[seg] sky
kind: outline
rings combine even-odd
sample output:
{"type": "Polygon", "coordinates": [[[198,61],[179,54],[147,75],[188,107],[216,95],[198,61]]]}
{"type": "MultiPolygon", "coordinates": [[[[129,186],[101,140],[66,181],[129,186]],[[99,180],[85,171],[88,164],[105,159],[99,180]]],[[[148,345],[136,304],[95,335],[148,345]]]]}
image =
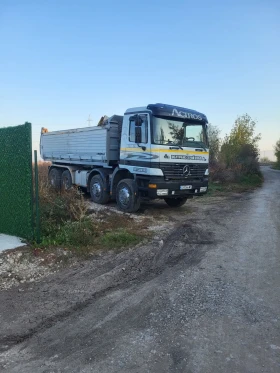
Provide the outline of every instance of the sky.
{"type": "Polygon", "coordinates": [[[123,114],[126,109],[158,102],[190,108],[206,114],[210,123],[219,127],[223,135],[229,132],[237,116],[247,113],[257,122],[256,131],[263,135],[259,145],[262,152],[271,150],[280,135],[280,0],[195,1],[181,0],[102,1],[70,0],[0,0],[0,127],[20,124],[28,121],[32,123],[34,147],[38,148],[41,127],[55,130],[88,126],[87,120],[90,113],[94,125],[104,115],[123,114]]]}

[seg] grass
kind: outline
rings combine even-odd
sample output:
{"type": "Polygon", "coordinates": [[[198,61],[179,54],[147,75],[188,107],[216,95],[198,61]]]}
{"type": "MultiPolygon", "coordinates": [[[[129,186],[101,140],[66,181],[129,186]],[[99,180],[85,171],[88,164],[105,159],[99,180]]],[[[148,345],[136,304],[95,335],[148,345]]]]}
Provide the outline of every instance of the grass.
{"type": "Polygon", "coordinates": [[[254,188],[259,187],[262,185],[263,181],[263,177],[261,173],[257,174],[254,174],[244,175],[241,177],[240,184],[243,187],[254,188]]]}
{"type": "Polygon", "coordinates": [[[280,170],[280,164],[275,162],[274,162],[272,166],[271,167],[271,168],[276,170],[280,170]]]}
{"type": "Polygon", "coordinates": [[[102,245],[103,245],[107,248],[120,248],[132,245],[134,245],[140,242],[141,238],[141,237],[122,228],[118,230],[113,232],[107,232],[102,236],[101,241],[102,245]]]}
{"type": "Polygon", "coordinates": [[[208,192],[206,196],[211,196],[217,194],[226,193],[228,185],[222,184],[215,182],[209,182],[208,192]]]}
{"type": "Polygon", "coordinates": [[[135,234],[133,224],[127,224],[123,221],[115,218],[116,221],[119,221],[118,228],[110,224],[110,220],[111,216],[108,216],[108,221],[105,225],[104,222],[96,222],[92,217],[87,217],[83,220],[74,222],[68,221],[64,222],[48,234],[43,235],[41,243],[36,247],[52,250],[59,247],[69,250],[76,255],[81,256],[88,255],[98,250],[115,250],[124,249],[132,246],[142,241],[147,236],[142,232],[135,234]]]}
{"type": "Polygon", "coordinates": [[[34,248],[56,252],[54,251],[60,248],[70,251],[74,255],[87,255],[91,254],[97,250],[118,250],[127,248],[140,242],[147,236],[147,224],[145,220],[138,222],[126,215],[102,210],[98,212],[88,210],[88,205],[84,195],[79,189],[75,188],[65,192],[59,192],[53,189],[49,184],[47,178],[48,166],[45,162],[39,165],[39,189],[41,221],[41,242],[33,245],[34,248]]]}
{"type": "Polygon", "coordinates": [[[263,182],[263,177],[260,172],[259,174],[254,174],[242,175],[240,178],[239,182],[211,182],[209,183],[208,196],[220,195],[224,195],[230,192],[233,192],[240,193],[252,190],[261,186],[263,182]]]}
{"type": "Polygon", "coordinates": [[[89,218],[78,221],[68,221],[62,222],[55,230],[52,225],[48,227],[48,231],[43,232],[42,241],[41,246],[67,246],[67,248],[82,247],[87,247],[93,244],[97,236],[93,222],[89,218]]]}

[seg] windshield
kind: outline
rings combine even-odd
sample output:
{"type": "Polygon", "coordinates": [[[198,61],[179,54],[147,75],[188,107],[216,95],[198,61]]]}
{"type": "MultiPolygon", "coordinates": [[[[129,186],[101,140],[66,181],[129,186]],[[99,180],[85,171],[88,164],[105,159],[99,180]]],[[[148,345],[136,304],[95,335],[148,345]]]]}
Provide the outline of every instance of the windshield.
{"type": "Polygon", "coordinates": [[[188,147],[201,147],[206,148],[208,144],[207,137],[207,125],[204,123],[195,123],[187,121],[181,121],[159,118],[161,117],[153,117],[153,143],[156,144],[178,145],[188,147]]]}

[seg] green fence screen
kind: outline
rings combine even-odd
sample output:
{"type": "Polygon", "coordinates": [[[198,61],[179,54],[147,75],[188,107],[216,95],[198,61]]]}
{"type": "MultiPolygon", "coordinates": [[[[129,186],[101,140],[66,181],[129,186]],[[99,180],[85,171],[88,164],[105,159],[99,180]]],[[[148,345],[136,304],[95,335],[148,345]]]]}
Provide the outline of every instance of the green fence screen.
{"type": "Polygon", "coordinates": [[[0,233],[15,235],[22,238],[33,239],[33,215],[32,158],[32,147],[31,126],[30,122],[23,125],[12,127],[0,128],[0,233]]]}

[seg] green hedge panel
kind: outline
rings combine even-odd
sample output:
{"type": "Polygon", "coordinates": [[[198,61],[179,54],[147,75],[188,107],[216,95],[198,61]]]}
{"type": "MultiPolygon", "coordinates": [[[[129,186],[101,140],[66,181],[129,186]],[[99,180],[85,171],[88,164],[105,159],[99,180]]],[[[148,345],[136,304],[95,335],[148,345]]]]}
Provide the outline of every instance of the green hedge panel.
{"type": "Polygon", "coordinates": [[[23,125],[4,128],[0,128],[0,233],[14,235],[28,239],[33,239],[33,208],[32,185],[32,149],[31,126],[30,122],[23,125]]]}

